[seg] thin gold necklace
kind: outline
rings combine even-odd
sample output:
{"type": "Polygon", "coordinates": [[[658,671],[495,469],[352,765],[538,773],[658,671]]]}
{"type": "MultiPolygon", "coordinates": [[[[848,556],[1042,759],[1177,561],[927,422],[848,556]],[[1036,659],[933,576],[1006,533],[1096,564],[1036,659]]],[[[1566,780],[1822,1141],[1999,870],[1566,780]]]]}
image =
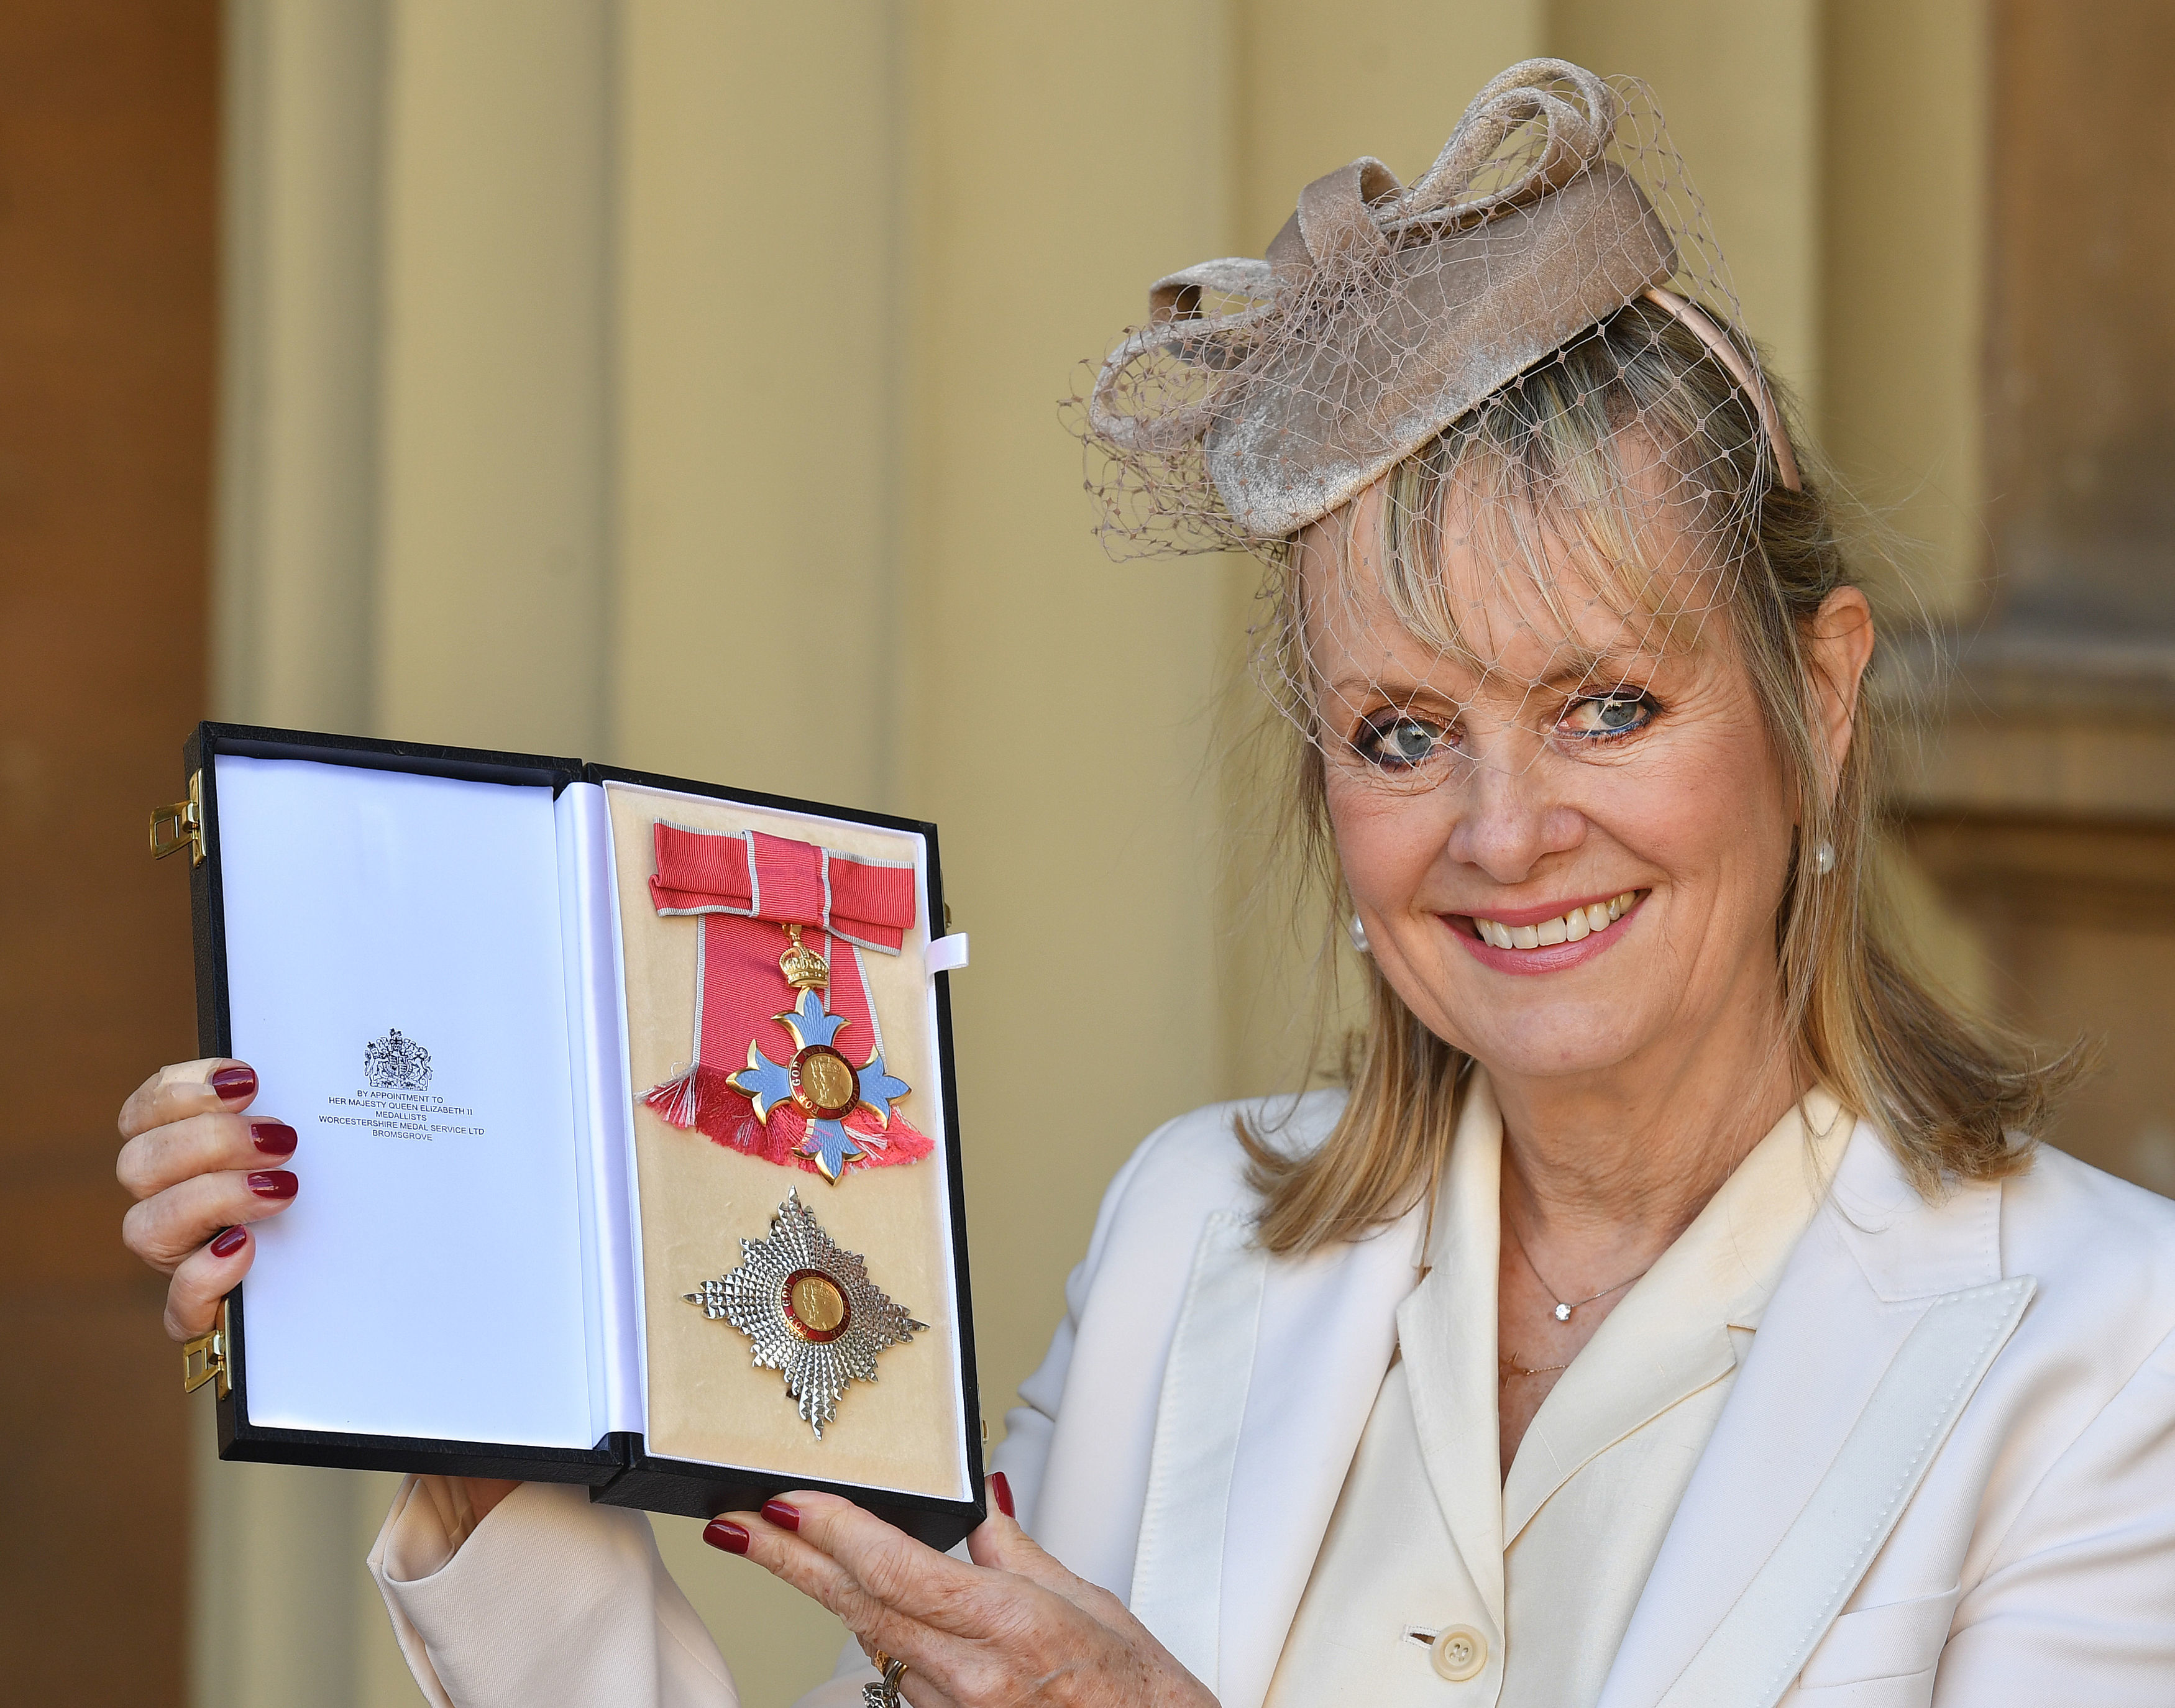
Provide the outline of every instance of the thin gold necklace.
{"type": "Polygon", "coordinates": [[[1499,1351],[1499,1386],[1506,1386],[1513,1376],[1529,1377],[1568,1369],[1568,1364],[1529,1368],[1518,1364],[1516,1359],[1499,1351]]]}
{"type": "MultiPolygon", "coordinates": [[[[1541,1275],[1515,1228],[1505,1217],[1504,1224],[1527,1267],[1554,1302],[1551,1315],[1559,1324],[1568,1324],[1576,1309],[1596,1302],[1629,1288],[1643,1277],[1652,1266],[1651,1263],[1633,1277],[1581,1299],[1567,1300],[1541,1275]]],[[[1539,1374],[1543,1371],[1527,1371],[1521,1369],[1522,1374],[1539,1374]]]]}

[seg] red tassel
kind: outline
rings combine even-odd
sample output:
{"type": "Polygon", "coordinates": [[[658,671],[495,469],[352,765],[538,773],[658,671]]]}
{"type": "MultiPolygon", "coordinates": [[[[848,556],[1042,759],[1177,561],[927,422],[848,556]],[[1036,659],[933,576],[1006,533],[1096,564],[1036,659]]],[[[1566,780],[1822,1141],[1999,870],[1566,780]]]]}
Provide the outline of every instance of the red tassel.
{"type": "MultiPolygon", "coordinates": [[[[814,1161],[796,1150],[805,1133],[805,1118],[789,1103],[773,1108],[767,1125],[755,1120],[751,1102],[730,1085],[728,1071],[700,1064],[648,1091],[643,1101],[672,1126],[700,1131],[723,1147],[780,1166],[795,1167],[821,1176],[814,1161]]],[[[934,1141],[898,1120],[886,1131],[863,1114],[847,1120],[847,1130],[864,1142],[862,1158],[848,1163],[847,1171],[914,1163],[933,1152],[934,1141]]]]}

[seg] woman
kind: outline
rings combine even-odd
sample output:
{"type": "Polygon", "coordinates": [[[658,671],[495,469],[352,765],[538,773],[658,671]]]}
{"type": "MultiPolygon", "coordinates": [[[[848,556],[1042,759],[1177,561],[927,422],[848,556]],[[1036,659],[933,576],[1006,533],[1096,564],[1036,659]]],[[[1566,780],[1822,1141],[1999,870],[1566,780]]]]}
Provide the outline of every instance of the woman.
{"type": "MultiPolygon", "coordinates": [[[[1184,1116],[1148,1139],[1112,1185],[1047,1363],[1021,1388],[970,1563],[936,1554],[838,1499],[804,1494],[713,1521],[706,1535],[832,1607],[915,1708],[1017,1703],[1657,1705],[2157,1704],[2175,1673],[2175,1208],[2032,1141],[2066,1070],[1945,1009],[1910,969],[1868,892],[1876,737],[1860,692],[1874,630],[1752,350],[1687,300],[1729,301],[1675,161],[1636,95],[1559,62],[1532,62],[1482,90],[1435,168],[1408,191],[1369,160],[1310,185],[1264,262],[1212,262],[1158,285],[1155,318],[1112,355],[1086,411],[1111,540],[1174,549],[1247,545],[1272,561],[1277,620],[1264,654],[1295,729],[1294,800],[1370,968],[1371,1013],[1347,1089],[1184,1116]]],[[[419,1680],[436,1703],[730,1704],[730,1678],[634,1516],[555,1488],[411,1478],[372,1559],[419,1680]]],[[[292,1198],[291,1131],[246,1114],[255,1082],[239,1063],[166,1069],[122,1112],[131,1246],[172,1275],[169,1328],[195,1332],[249,1265],[248,1225],[292,1198]]],[[[850,1663],[810,1701],[844,1703],[876,1672],[850,1663]]]]}

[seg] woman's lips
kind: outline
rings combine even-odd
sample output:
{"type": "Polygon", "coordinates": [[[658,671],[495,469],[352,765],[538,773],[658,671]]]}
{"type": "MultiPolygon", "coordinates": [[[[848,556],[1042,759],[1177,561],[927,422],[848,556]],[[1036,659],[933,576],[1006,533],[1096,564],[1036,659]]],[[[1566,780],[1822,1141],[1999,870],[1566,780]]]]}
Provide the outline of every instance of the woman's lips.
{"type": "Polygon", "coordinates": [[[1565,908],[1544,919],[1534,920],[1535,908],[1516,909],[1508,919],[1473,915],[1443,915],[1455,938],[1486,967],[1508,973],[1534,974],[1558,971],[1582,963],[1605,951],[1620,937],[1630,917],[1642,904],[1649,891],[1633,891],[1565,908]],[[1536,941],[1534,947],[1501,946],[1482,932],[1536,941]],[[1564,941],[1544,944],[1537,942],[1541,933],[1561,930],[1564,941]],[[1580,937],[1572,941],[1570,932],[1583,927],[1580,937]],[[1607,924],[1596,927],[1596,916],[1606,917],[1607,924]]]}

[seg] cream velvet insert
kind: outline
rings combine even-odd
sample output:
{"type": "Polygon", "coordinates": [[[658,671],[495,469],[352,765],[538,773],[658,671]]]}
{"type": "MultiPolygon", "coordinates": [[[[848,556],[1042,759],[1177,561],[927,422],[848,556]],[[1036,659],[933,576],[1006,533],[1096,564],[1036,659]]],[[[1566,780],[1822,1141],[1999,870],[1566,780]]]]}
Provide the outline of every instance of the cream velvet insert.
{"type": "Polygon", "coordinates": [[[905,832],[801,818],[729,802],[613,784],[607,788],[623,935],[637,1197],[642,1238],[638,1271],[646,1321],[648,1449],[652,1455],[773,1470],[795,1478],[866,1484],[952,1499],[967,1499],[946,1172],[951,1136],[944,1123],[938,1055],[923,958],[930,922],[918,918],[898,956],[861,953],[890,1067],[913,1087],[896,1105],[938,1148],[914,1165],[849,1173],[835,1186],[814,1172],[780,1168],[667,1124],[640,1098],[686,1065],[692,1052],[698,917],[659,917],[648,894],[656,821],[708,832],[756,831],[818,843],[846,854],[889,863],[917,862],[920,839],[905,832]],[[850,1384],[821,1441],[800,1418],[778,1372],[753,1367],[747,1337],[686,1302],[683,1294],[740,1263],[740,1239],[765,1238],[778,1206],[794,1189],[839,1244],[865,1257],[872,1282],[930,1327],[880,1355],[878,1382],[850,1384]]]}

